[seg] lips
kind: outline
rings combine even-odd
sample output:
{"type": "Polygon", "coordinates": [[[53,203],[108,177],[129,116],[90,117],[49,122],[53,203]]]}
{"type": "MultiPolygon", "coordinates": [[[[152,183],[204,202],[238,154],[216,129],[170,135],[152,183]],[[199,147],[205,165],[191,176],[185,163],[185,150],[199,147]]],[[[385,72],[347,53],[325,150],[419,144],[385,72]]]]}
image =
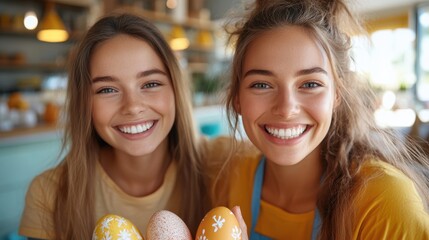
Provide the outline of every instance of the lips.
{"type": "Polygon", "coordinates": [[[119,131],[123,132],[121,133],[132,134],[139,134],[143,133],[147,131],[153,127],[155,122],[153,121],[149,121],[144,123],[139,124],[129,125],[118,126],[119,131]]]}
{"type": "Polygon", "coordinates": [[[299,126],[288,128],[278,128],[266,126],[265,127],[266,132],[272,136],[281,139],[291,139],[296,138],[300,136],[304,133],[307,128],[307,125],[299,125],[299,126]]]}

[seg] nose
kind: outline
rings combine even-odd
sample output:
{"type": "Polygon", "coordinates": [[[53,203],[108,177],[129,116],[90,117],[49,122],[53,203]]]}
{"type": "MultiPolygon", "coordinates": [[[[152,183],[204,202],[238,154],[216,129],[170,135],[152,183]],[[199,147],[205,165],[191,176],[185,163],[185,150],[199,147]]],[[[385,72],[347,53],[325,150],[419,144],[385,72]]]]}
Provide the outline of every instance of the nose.
{"type": "Polygon", "coordinates": [[[122,113],[128,115],[134,115],[139,113],[143,111],[147,107],[145,103],[144,96],[138,93],[129,92],[125,92],[123,97],[122,104],[122,113]]]}
{"type": "Polygon", "coordinates": [[[288,118],[295,115],[299,113],[300,109],[299,105],[299,101],[296,95],[292,90],[288,89],[279,89],[279,90],[275,96],[274,103],[272,109],[273,114],[286,118],[288,118]]]}

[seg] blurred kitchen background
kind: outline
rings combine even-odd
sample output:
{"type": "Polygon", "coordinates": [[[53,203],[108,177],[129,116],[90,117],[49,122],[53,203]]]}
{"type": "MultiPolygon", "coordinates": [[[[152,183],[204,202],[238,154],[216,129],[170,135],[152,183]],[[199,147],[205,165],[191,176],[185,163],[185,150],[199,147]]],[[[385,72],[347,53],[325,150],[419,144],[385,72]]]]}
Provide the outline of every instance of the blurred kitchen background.
{"type": "MultiPolygon", "coordinates": [[[[62,115],[61,110],[64,102],[67,83],[66,69],[68,56],[83,33],[99,16],[118,9],[140,13],[155,23],[162,31],[176,53],[193,94],[193,104],[198,127],[202,133],[210,137],[229,134],[228,127],[219,92],[223,81],[227,79],[232,50],[226,45],[226,36],[223,31],[223,24],[232,11],[241,11],[248,0],[49,0],[0,0],[0,239],[21,239],[16,234],[24,202],[24,197],[29,183],[34,176],[57,163],[60,156],[62,115]],[[57,28],[55,34],[48,31],[57,28]]],[[[379,108],[373,115],[380,126],[397,129],[403,136],[418,138],[424,147],[429,137],[429,0],[355,0],[352,6],[363,17],[370,37],[353,36],[355,69],[371,82],[379,97],[379,108]]]]}

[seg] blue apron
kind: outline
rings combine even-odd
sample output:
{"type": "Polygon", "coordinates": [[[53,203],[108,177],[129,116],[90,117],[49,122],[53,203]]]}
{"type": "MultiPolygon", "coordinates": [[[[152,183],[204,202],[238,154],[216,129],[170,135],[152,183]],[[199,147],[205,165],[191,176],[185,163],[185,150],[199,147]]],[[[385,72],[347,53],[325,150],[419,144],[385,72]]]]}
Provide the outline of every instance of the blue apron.
{"type": "MultiPolygon", "coordinates": [[[[252,223],[250,234],[250,240],[269,240],[271,239],[256,232],[255,233],[255,228],[259,215],[261,195],[262,188],[265,163],[265,156],[259,163],[256,171],[252,196],[252,204],[251,208],[252,214],[252,223]]],[[[315,211],[315,216],[313,224],[312,233],[311,239],[313,240],[317,239],[317,236],[319,232],[321,224],[321,220],[319,210],[318,212],[317,207],[315,211]]]]}

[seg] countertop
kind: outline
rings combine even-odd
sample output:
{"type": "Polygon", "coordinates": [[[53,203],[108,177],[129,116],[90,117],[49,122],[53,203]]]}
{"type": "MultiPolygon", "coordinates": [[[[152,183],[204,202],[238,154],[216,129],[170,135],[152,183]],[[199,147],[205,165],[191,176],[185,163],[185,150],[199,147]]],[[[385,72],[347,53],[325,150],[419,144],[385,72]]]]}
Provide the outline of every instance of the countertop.
{"type": "Polygon", "coordinates": [[[17,128],[10,131],[4,131],[0,132],[0,147],[4,147],[19,144],[24,144],[48,140],[56,138],[60,138],[62,134],[62,130],[59,126],[55,125],[47,124],[40,124],[36,126],[29,128],[17,128]]]}

